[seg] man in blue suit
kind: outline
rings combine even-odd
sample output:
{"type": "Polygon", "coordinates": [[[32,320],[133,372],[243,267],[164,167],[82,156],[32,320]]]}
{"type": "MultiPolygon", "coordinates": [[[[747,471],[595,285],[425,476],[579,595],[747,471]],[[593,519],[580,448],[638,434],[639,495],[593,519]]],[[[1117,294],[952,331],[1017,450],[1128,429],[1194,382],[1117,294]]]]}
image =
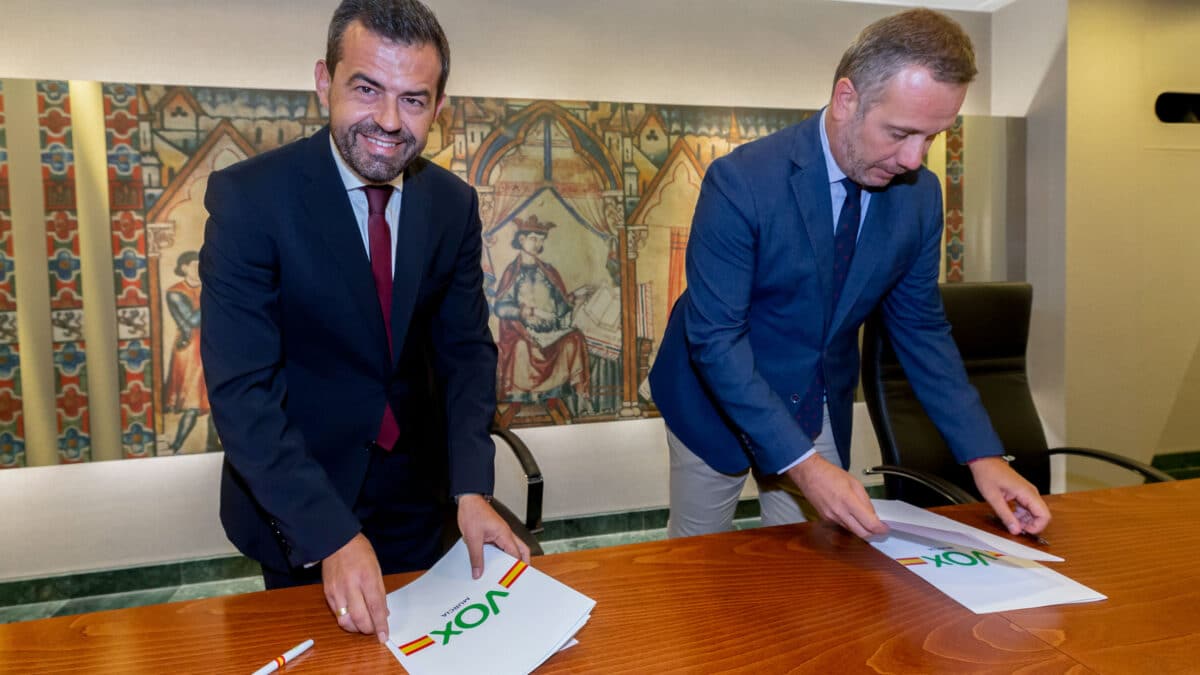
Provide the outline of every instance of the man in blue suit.
{"type": "Polygon", "coordinates": [[[860,482],[848,474],[853,398],[859,370],[858,332],[868,315],[881,305],[894,346],[920,400],[959,460],[969,464],[978,488],[1012,533],[1042,531],[1051,515],[1034,487],[1010,468],[975,390],[969,385],[942,309],[937,283],[943,216],[938,179],[920,164],[934,137],[953,124],[976,71],[970,38],[949,17],[927,10],[911,10],[880,20],[863,30],[841,59],[829,104],[817,117],[740,148],[711,164],[704,180],[686,252],[687,289],[675,305],[650,377],[651,390],[668,428],[671,468],[669,534],[682,537],[728,529],[748,471],[757,479],[765,525],[804,520],[798,502],[782,485],[793,482],[821,516],[863,537],[885,532],[860,482]]]}
{"type": "Polygon", "coordinates": [[[489,333],[480,259],[482,242],[476,193],[469,185],[420,157],[429,129],[443,104],[450,49],[433,12],[416,0],[344,0],[332,18],[326,58],[315,65],[316,89],[330,113],[330,126],[309,137],[211,175],[205,202],[210,215],[201,256],[202,354],[216,426],[226,449],[221,492],[221,519],[233,544],[262,564],[267,587],[322,582],[328,606],[343,629],[387,638],[387,612],[382,574],[427,567],[439,557],[442,523],[453,498],[476,578],[482,571],[482,545],[487,541],[526,561],[530,552],[491,507],[494,447],[488,430],[495,406],[496,349],[489,333]]]}

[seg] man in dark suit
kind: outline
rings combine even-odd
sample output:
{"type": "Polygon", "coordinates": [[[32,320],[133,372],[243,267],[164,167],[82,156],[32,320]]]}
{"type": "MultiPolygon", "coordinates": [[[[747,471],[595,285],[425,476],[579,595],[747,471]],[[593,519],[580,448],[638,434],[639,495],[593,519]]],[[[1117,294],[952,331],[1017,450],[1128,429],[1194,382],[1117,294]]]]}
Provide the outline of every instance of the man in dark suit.
{"type": "Polygon", "coordinates": [[[943,214],[938,179],[920,164],[934,137],[953,124],[976,71],[971,41],[958,24],[935,11],[912,10],[880,20],[863,30],[841,59],[829,104],[817,117],[740,148],[711,165],[704,180],[687,249],[687,289],[674,306],[650,379],[653,395],[667,425],[671,460],[670,535],[685,536],[727,529],[748,471],[758,480],[765,524],[804,520],[798,502],[782,485],[794,483],[820,515],[863,537],[885,532],[860,482],[848,474],[853,398],[859,370],[858,327],[880,304],[899,357],[923,405],[960,461],[970,464],[978,488],[1012,533],[1042,531],[1051,515],[1034,487],[1006,464],[999,441],[965,373],[944,316],[937,285],[943,214]]]}
{"type": "Polygon", "coordinates": [[[488,431],[495,404],[496,349],[489,333],[480,259],[482,241],[476,194],[470,186],[420,157],[430,127],[443,104],[449,65],[449,47],[433,12],[416,0],[344,0],[332,18],[326,58],[315,65],[316,89],[330,113],[330,126],[309,137],[211,175],[205,202],[210,215],[201,256],[202,353],[216,426],[226,449],[220,515],[231,542],[262,565],[267,587],[323,582],[328,606],[344,629],[387,638],[387,611],[381,574],[428,567],[439,556],[442,523],[453,496],[475,576],[480,574],[485,541],[528,561],[529,551],[491,507],[494,447],[488,431]]]}

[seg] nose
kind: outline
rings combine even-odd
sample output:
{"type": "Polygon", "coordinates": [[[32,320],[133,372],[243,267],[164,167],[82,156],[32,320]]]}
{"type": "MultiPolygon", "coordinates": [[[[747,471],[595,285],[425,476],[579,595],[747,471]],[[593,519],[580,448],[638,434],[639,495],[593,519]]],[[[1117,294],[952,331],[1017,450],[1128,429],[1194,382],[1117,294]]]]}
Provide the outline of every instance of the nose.
{"type": "Polygon", "coordinates": [[[923,160],[929,146],[929,142],[917,135],[913,135],[905,141],[897,156],[897,162],[905,172],[914,170],[920,166],[923,160]]]}
{"type": "Polygon", "coordinates": [[[390,133],[398,131],[402,128],[402,121],[399,109],[399,103],[394,101],[383,100],[375,112],[374,118],[377,125],[384,131],[390,133]]]}

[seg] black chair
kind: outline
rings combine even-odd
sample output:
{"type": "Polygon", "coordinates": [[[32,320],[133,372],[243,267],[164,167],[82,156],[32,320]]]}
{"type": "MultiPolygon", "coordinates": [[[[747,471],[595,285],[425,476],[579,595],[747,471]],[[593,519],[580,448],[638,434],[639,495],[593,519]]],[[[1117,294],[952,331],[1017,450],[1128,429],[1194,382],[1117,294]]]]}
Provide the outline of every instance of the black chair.
{"type": "MultiPolygon", "coordinates": [[[[1102,460],[1141,474],[1147,482],[1173,480],[1166,474],[1135,460],[1100,450],[1073,447],[1049,448],[1030,390],[1026,370],[1026,353],[1031,312],[1032,288],[1028,283],[946,283],[941,286],[944,309],[970,381],[977,390],[1014,468],[1045,494],[1050,491],[1050,456],[1056,454],[1080,455],[1102,460]]],[[[868,321],[864,330],[862,371],[864,395],[885,464],[865,471],[884,475],[887,496],[921,506],[980,501],[969,469],[957,462],[916,397],[891,346],[879,310],[868,321]]]]}
{"type": "MultiPolygon", "coordinates": [[[[543,555],[544,551],[535,536],[544,531],[542,517],[544,484],[538,463],[530,450],[513,432],[493,425],[489,432],[498,439],[514,453],[526,477],[526,500],[524,521],[517,517],[508,507],[498,500],[492,500],[492,506],[506,522],[517,536],[529,546],[532,555],[543,555]]],[[[447,550],[461,537],[454,512],[452,508],[448,514],[443,537],[443,549],[447,550]]]]}

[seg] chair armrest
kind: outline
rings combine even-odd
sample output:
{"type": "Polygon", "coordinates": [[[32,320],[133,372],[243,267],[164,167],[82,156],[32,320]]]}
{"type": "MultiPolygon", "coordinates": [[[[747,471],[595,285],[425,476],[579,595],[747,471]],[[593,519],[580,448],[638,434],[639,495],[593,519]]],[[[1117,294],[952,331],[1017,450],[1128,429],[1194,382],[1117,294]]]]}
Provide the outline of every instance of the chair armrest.
{"type": "Polygon", "coordinates": [[[863,474],[870,475],[880,474],[893,475],[912,480],[934,491],[947,500],[950,504],[963,504],[974,503],[978,501],[971,494],[947,480],[938,476],[921,471],[894,465],[882,465],[865,469],[863,474]]]}
{"type": "Polygon", "coordinates": [[[1061,447],[1048,450],[1050,455],[1064,454],[1088,457],[1102,460],[1140,474],[1149,482],[1162,482],[1175,480],[1171,476],[1142,462],[1110,452],[1096,449],[1077,447],[1061,447]]]}
{"type": "Polygon", "coordinates": [[[542,475],[536,459],[522,440],[513,432],[493,424],[489,432],[504,441],[517,458],[526,477],[527,483],[527,491],[525,515],[525,526],[533,534],[540,534],[544,529],[542,518],[544,484],[542,475]]]}

